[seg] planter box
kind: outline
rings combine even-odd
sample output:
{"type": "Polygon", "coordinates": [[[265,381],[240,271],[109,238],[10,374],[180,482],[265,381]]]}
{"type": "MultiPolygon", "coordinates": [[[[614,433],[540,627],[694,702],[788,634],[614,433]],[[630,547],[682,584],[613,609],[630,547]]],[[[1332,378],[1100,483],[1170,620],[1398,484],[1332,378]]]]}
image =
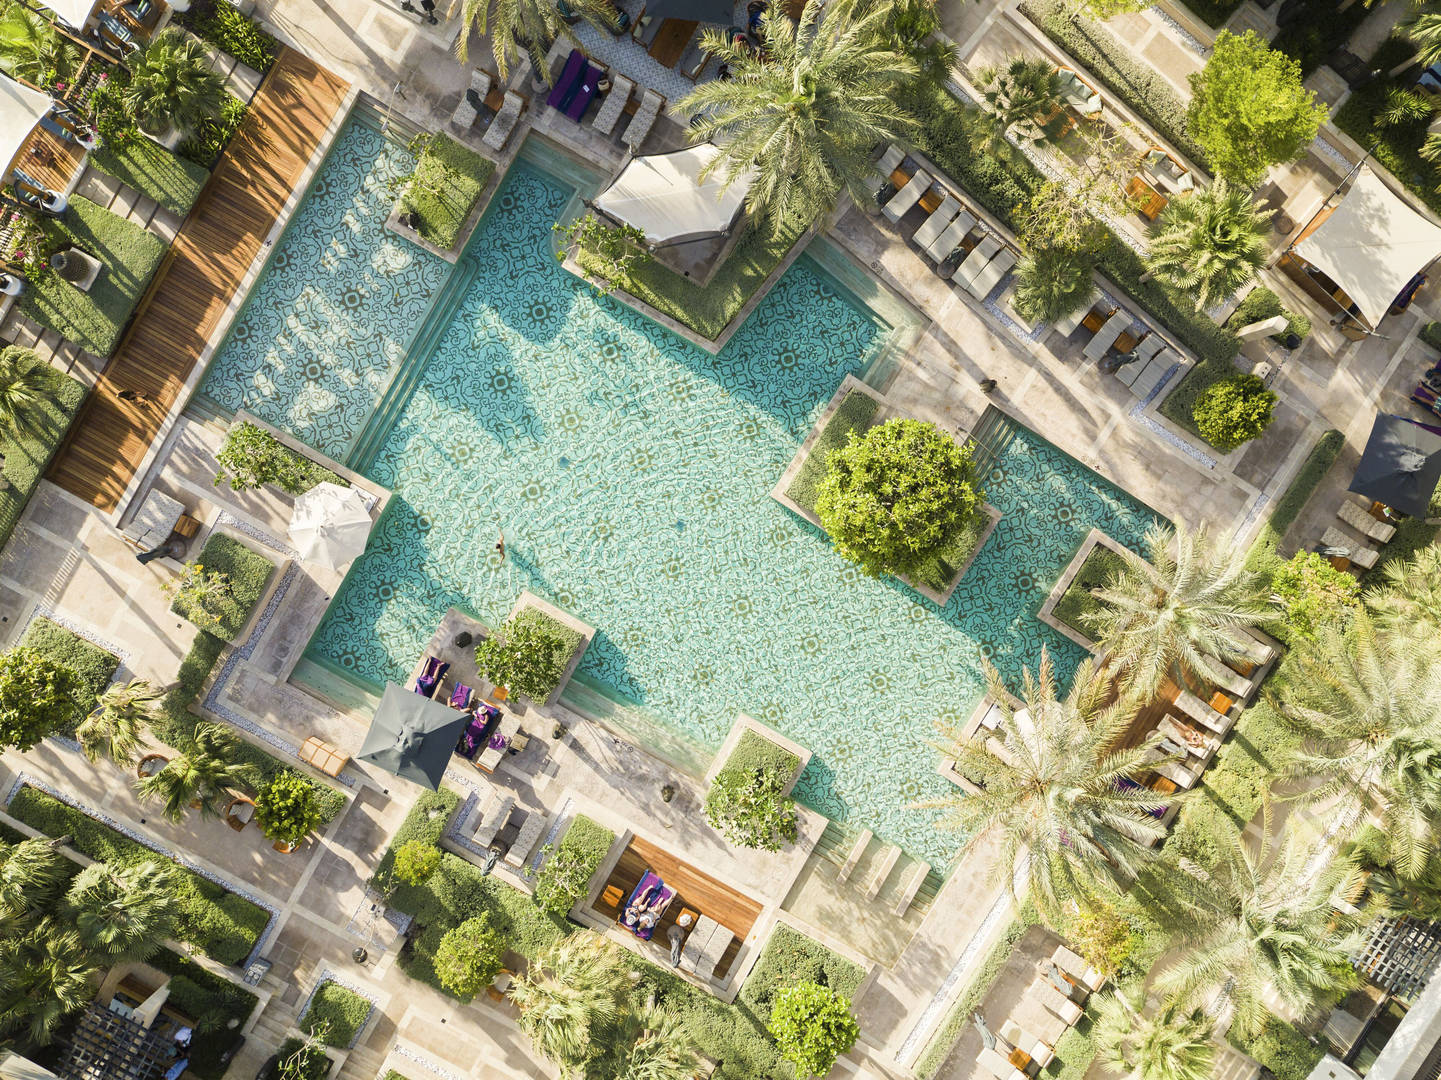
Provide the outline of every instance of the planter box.
{"type": "Polygon", "coordinates": [[[799,761],[783,790],[783,794],[790,795],[796,783],[811,759],[812,751],[789,739],[773,729],[749,716],[742,714],[737,717],[723,743],[717,752],[704,778],[704,784],[708,787],[726,763],[746,732],[750,731],[769,742],[794,755],[799,761]]]}
{"type": "Polygon", "coordinates": [[[1098,653],[1099,645],[1084,632],[1058,619],[1054,614],[1054,610],[1095,548],[1103,546],[1123,556],[1128,551],[1123,546],[1100,530],[1093,527],[1084,539],[1076,554],[1061,575],[1038,612],[1038,619],[1094,655],[1098,653]]]}
{"type": "Polygon", "coordinates": [[[573,653],[557,686],[553,689],[544,702],[532,702],[539,707],[554,705],[559,699],[578,666],[595,634],[595,629],[547,601],[527,591],[523,591],[507,617],[508,621],[527,609],[535,610],[562,625],[581,634],[582,640],[573,653]]]}

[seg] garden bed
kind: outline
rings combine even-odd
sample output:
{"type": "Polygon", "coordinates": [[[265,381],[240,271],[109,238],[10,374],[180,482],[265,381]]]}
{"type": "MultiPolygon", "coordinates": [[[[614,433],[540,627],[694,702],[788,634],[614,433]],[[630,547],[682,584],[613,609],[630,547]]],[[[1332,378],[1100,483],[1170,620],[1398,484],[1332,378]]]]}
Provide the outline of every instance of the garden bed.
{"type": "Polygon", "coordinates": [[[1104,586],[1126,564],[1118,543],[1098,529],[1091,529],[1038,612],[1038,619],[1057,630],[1089,651],[1095,652],[1097,645],[1086,623],[1085,615],[1101,610],[1101,605],[1091,593],[1092,589],[1104,586]]]}
{"type": "Polygon", "coordinates": [[[441,252],[452,252],[467,236],[461,235],[465,226],[471,223],[479,200],[495,171],[495,164],[489,159],[437,132],[419,158],[413,177],[400,197],[399,206],[419,215],[419,236],[441,252]]]}
{"type": "Polygon", "coordinates": [[[145,962],[170,976],[168,1004],[195,1020],[194,1035],[190,1048],[188,1072],[203,1080],[221,1080],[229,1066],[220,1059],[241,1036],[239,1031],[253,1011],[258,1001],[256,995],[168,949],[161,949],[145,962]]]}
{"type": "MultiPolygon", "coordinates": [[[[272,912],[192,870],[176,863],[178,923],[176,937],[221,963],[234,966],[245,960],[268,925],[272,912]]],[[[52,837],[71,835],[71,847],[94,860],[118,866],[132,866],[148,861],[175,863],[168,855],[126,835],[81,810],[27,784],[15,792],[7,811],[16,819],[52,837]]]]}
{"type": "Polygon", "coordinates": [[[188,10],[177,14],[177,21],[197,36],[262,74],[268,72],[279,52],[281,45],[275,38],[263,31],[255,21],[226,0],[193,0],[188,10]]]}
{"type": "MultiPolygon", "coordinates": [[[[79,715],[84,716],[94,709],[98,698],[110,684],[120,663],[119,658],[70,630],[38,614],[27,627],[17,645],[35,649],[50,659],[72,670],[81,680],[83,688],[76,700],[79,715]]],[[[73,732],[61,732],[69,736],[73,732]]]]}
{"type": "Polygon", "coordinates": [[[177,595],[169,610],[228,641],[232,640],[245,629],[277,568],[275,562],[227,534],[215,532],[210,535],[194,563],[208,572],[225,574],[229,582],[229,597],[222,599],[212,599],[203,604],[203,610],[220,620],[216,625],[196,621],[197,610],[193,603],[185,597],[177,595]]]}
{"type": "Polygon", "coordinates": [[[352,1046],[368,1021],[374,1006],[369,999],[329,978],[317,985],[299,1021],[300,1030],[332,1047],[345,1049],[352,1046]]]}
{"type": "Polygon", "coordinates": [[[4,458],[3,475],[10,485],[0,492],[0,548],[6,543],[85,399],[88,390],[74,378],[47,367],[48,377],[52,380],[55,401],[38,403],[34,408],[40,427],[39,434],[11,432],[0,428],[0,452],[4,458]]]}
{"type": "MultiPolygon", "coordinates": [[[[248,105],[233,95],[227,92],[218,117],[202,121],[196,128],[190,138],[180,144],[178,151],[179,157],[209,170],[214,169],[221,155],[242,126],[248,113],[248,105]]],[[[227,0],[219,0],[220,4],[228,5],[227,0]]]]}
{"type": "Polygon", "coordinates": [[[102,262],[99,278],[86,293],[49,270],[30,275],[28,285],[18,302],[20,312],[100,358],[111,356],[165,255],[166,245],[159,237],[78,195],[70,199],[70,209],[64,220],[46,219],[43,224],[51,251],[74,245],[102,262]]]}
{"type": "Polygon", "coordinates": [[[1203,394],[1218,382],[1241,373],[1240,369],[1229,359],[1199,360],[1161,402],[1159,410],[1166,418],[1204,442],[1208,446],[1212,445],[1201,433],[1193,415],[1196,404],[1203,394]]]}
{"type": "Polygon", "coordinates": [[[1441,213],[1441,192],[1436,187],[1437,166],[1421,157],[1419,151],[1426,138],[1429,118],[1421,118],[1394,125],[1376,123],[1376,116],[1386,108],[1388,94],[1397,89],[1409,89],[1413,81],[1384,75],[1352,92],[1333,118],[1333,124],[1362,147],[1370,147],[1371,156],[1416,197],[1434,212],[1441,213]]]}
{"type": "Polygon", "coordinates": [[[529,625],[560,641],[561,650],[546,681],[554,683],[544,698],[535,702],[540,706],[556,701],[565,688],[585,653],[595,633],[594,629],[559,608],[528,591],[523,591],[499,632],[503,633],[508,628],[529,625]]]}
{"type": "Polygon", "coordinates": [[[760,1017],[769,1017],[777,994],[781,991],[802,982],[815,982],[851,1000],[868,973],[860,966],[785,923],[777,923],[738,995],[738,1003],[760,1017]]]}
{"type": "Polygon", "coordinates": [[[252,418],[238,417],[227,432],[226,442],[216,457],[223,471],[215,477],[215,485],[228,484],[234,491],[270,484],[292,495],[301,495],[324,481],[343,487],[350,486],[347,479],[283,441],[274,430],[252,418]],[[243,469],[244,479],[236,478],[243,469]]]}
{"type": "Polygon", "coordinates": [[[561,914],[561,907],[566,911],[585,898],[585,889],[606,858],[616,838],[616,833],[583,814],[576,814],[565,833],[536,875],[536,900],[547,904],[554,913],[561,914]]]}
{"type": "Polygon", "coordinates": [[[98,170],[128,185],[166,209],[184,219],[198,198],[210,176],[209,170],[198,164],[179,157],[150,138],[138,134],[118,143],[111,141],[90,154],[90,162],[98,170]]]}
{"type": "Polygon", "coordinates": [[[851,390],[846,393],[829,417],[818,429],[799,469],[785,491],[786,496],[810,515],[814,514],[818,489],[827,472],[827,459],[830,453],[845,446],[851,434],[861,434],[872,425],[882,403],[871,394],[858,390],[851,390]]]}

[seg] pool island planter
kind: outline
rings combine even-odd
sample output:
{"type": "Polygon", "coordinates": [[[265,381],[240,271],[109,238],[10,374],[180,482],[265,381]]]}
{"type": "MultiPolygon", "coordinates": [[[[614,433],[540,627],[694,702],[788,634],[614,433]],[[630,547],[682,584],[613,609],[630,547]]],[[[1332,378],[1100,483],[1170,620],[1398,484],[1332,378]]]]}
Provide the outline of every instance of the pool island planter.
{"type": "Polygon", "coordinates": [[[747,732],[752,733],[797,758],[797,763],[783,788],[782,794],[789,797],[813,755],[811,750],[787,738],[772,728],[745,714],[739,714],[722,744],[716,753],[703,779],[704,785],[708,788],[727,764],[747,732]]]}
{"type": "MultiPolygon", "coordinates": [[[[401,239],[420,248],[452,265],[457,263],[466,250],[492,199],[505,177],[507,170],[468,143],[453,139],[443,132],[435,132],[433,137],[449,139],[465,151],[490,164],[491,168],[486,180],[458,231],[454,244],[448,248],[443,248],[423,237],[418,230],[413,230],[401,224],[401,216],[405,212],[406,198],[415,180],[413,175],[397,198],[383,228],[401,239]]],[[[416,162],[417,173],[429,151],[428,147],[416,162]]]]}
{"type": "Polygon", "coordinates": [[[1037,618],[1093,655],[1098,655],[1100,646],[1082,630],[1063,621],[1055,615],[1055,609],[1072,585],[1087,560],[1098,547],[1108,548],[1123,559],[1129,552],[1125,547],[1100,529],[1092,528],[1083,540],[1075,555],[1060,576],[1038,612],[1037,618]]]}
{"type": "MultiPolygon", "coordinates": [[[[825,528],[814,511],[803,506],[790,496],[789,491],[835,414],[853,393],[865,395],[876,401],[877,409],[864,428],[874,427],[887,419],[906,418],[887,397],[855,376],[848,373],[770,493],[771,497],[787,509],[824,532],[825,528]]],[[[967,556],[941,591],[903,574],[890,574],[940,608],[944,608],[1003,516],[1001,510],[987,502],[981,502],[976,511],[987,519],[967,556]]],[[[963,445],[970,440],[967,435],[962,441],[963,445]]]]}
{"type": "Polygon", "coordinates": [[[578,667],[595,635],[595,629],[562,609],[527,590],[522,592],[506,619],[508,623],[527,610],[533,610],[566,628],[580,634],[581,640],[574,649],[557,684],[543,702],[531,701],[532,705],[543,712],[557,703],[578,667]]]}

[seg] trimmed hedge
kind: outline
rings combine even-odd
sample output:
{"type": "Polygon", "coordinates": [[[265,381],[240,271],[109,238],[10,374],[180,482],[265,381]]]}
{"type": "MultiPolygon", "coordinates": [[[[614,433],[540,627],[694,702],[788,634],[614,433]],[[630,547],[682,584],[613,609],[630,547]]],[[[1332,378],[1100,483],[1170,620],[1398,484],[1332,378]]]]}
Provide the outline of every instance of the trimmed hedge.
{"type": "Polygon", "coordinates": [[[211,173],[204,166],[181,158],[143,134],[136,134],[118,143],[110,142],[91,152],[90,162],[98,170],[124,183],[182,218],[187,215],[208,182],[211,173]]]}
{"type": "Polygon", "coordinates": [[[282,442],[269,432],[249,421],[243,421],[228,432],[225,443],[216,456],[223,471],[213,479],[215,486],[226,482],[232,490],[244,490],[270,483],[293,495],[303,494],[324,481],[348,488],[349,482],[334,472],[282,442]]]}
{"type": "Polygon", "coordinates": [[[321,1039],[327,1045],[339,1048],[349,1047],[369,1019],[373,1004],[370,1000],[332,980],[325,980],[316,988],[304,1015],[300,1018],[299,1027],[307,1034],[321,1039]]]}
{"type": "MultiPolygon", "coordinates": [[[[216,532],[210,535],[194,563],[204,568],[206,573],[217,572],[228,576],[229,596],[227,601],[212,601],[206,610],[219,619],[215,634],[230,641],[245,628],[277,567],[274,561],[228,535],[216,532]]],[[[193,621],[194,608],[178,594],[170,608],[171,612],[193,621]]]]}
{"type": "Polygon", "coordinates": [[[537,875],[535,899],[537,903],[559,915],[563,914],[584,897],[589,882],[605,858],[616,837],[614,832],[582,814],[577,813],[556,849],[546,861],[537,875]]]}
{"type": "Polygon", "coordinates": [[[776,995],[782,990],[801,983],[817,983],[851,1000],[867,972],[859,966],[806,935],[783,923],[777,923],[756,963],[741,989],[738,998],[741,1004],[759,1016],[769,1017],[776,995]]]}
{"type": "Polygon", "coordinates": [[[1254,1058],[1271,1071],[1278,1080],[1305,1080],[1320,1061],[1327,1049],[1324,1042],[1312,1039],[1294,1025],[1273,1014],[1268,1013],[1256,1038],[1247,1041],[1232,1027],[1227,1037],[1231,1045],[1254,1058]]]}
{"type": "Polygon", "coordinates": [[[74,420],[88,392],[85,386],[73,378],[47,366],[53,389],[54,403],[42,403],[35,406],[36,417],[43,429],[39,435],[19,434],[0,429],[0,452],[4,457],[3,475],[10,485],[0,492],[0,547],[5,544],[74,420]]]}
{"type": "Polygon", "coordinates": [[[749,772],[760,770],[777,773],[789,779],[799,763],[799,758],[792,752],[766,738],[754,730],[747,729],[741,735],[720,771],[735,770],[749,772]]]}
{"type": "Polygon", "coordinates": [[[1331,468],[1345,443],[1345,437],[1339,430],[1331,429],[1322,435],[1282,496],[1278,499],[1248,552],[1246,563],[1247,569],[1269,575],[1280,558],[1277,552],[1278,545],[1309,499],[1331,468]]]}
{"type": "Polygon", "coordinates": [[[240,1037],[239,1028],[248,1018],[258,1002],[256,995],[170,950],[162,948],[146,962],[170,976],[168,1003],[195,1021],[194,1034],[189,1053],[189,1072],[204,1080],[221,1080],[229,1066],[219,1060],[240,1037]],[[236,1022],[236,1029],[226,1027],[231,1020],[236,1022]]]}
{"type": "Polygon", "coordinates": [[[455,248],[461,230],[495,171],[495,163],[442,134],[436,133],[417,162],[413,179],[402,196],[401,204],[419,215],[419,232],[423,239],[443,250],[455,248]]]}
{"type": "Polygon", "coordinates": [[[1310,332],[1311,323],[1308,317],[1285,308],[1276,294],[1266,286],[1258,285],[1245,296],[1227,320],[1226,327],[1238,330],[1248,325],[1277,316],[1283,316],[1287,322],[1286,329],[1270,336],[1272,340],[1283,341],[1291,332],[1304,339],[1310,332]]]}
{"type": "Polygon", "coordinates": [[[83,683],[83,690],[75,701],[81,717],[95,708],[98,697],[109,686],[120,663],[119,658],[68,629],[42,616],[36,615],[17,644],[21,647],[29,647],[73,671],[83,683]]]}
{"type": "Polygon", "coordinates": [[[1121,556],[1103,544],[1097,544],[1086,557],[1069,586],[1059,599],[1052,613],[1054,617],[1089,638],[1093,635],[1086,622],[1085,615],[1101,610],[1101,605],[1091,593],[1092,589],[1103,587],[1126,565],[1121,556]]]}
{"type": "Polygon", "coordinates": [[[870,427],[879,406],[878,400],[863,392],[854,389],[845,396],[819,433],[810,451],[786,491],[787,497],[809,512],[814,513],[818,488],[828,471],[827,459],[829,454],[845,446],[851,433],[860,434],[870,427]]]}
{"type": "MultiPolygon", "coordinates": [[[[176,865],[178,918],[177,938],[190,944],[220,963],[235,965],[244,961],[269,922],[270,912],[189,869],[176,865]]],[[[127,836],[38,789],[26,785],[16,793],[7,810],[13,817],[52,837],[71,835],[74,849],[100,862],[121,866],[133,866],[147,861],[174,862],[168,856],[127,836]]]]}

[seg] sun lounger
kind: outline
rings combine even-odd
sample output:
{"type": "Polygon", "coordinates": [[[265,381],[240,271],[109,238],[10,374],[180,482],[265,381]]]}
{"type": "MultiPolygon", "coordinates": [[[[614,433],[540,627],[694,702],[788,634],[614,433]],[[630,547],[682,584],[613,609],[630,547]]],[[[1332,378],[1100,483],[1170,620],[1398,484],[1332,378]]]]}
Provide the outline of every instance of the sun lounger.
{"type": "Polygon", "coordinates": [[[472,71],[470,85],[463,94],[452,115],[451,124],[462,131],[468,130],[476,121],[492,83],[492,76],[488,72],[477,68],[472,71]]]}
{"type": "Polygon", "coordinates": [[[1165,343],[1158,335],[1149,334],[1138,343],[1132,353],[1132,357],[1116,369],[1114,373],[1118,380],[1128,387],[1132,386],[1151,361],[1155,357],[1164,349],[1165,343]]]}
{"type": "Polygon", "coordinates": [[[1359,505],[1347,498],[1339,508],[1338,515],[1344,522],[1371,539],[1381,543],[1389,542],[1395,534],[1396,530],[1394,526],[1379,521],[1359,505]]]}
{"type": "Polygon", "coordinates": [[[1011,249],[1003,247],[982,269],[974,278],[963,283],[965,288],[978,300],[984,300],[992,290],[1016,264],[1017,256],[1011,249]]]}
{"type": "MultiPolygon", "coordinates": [[[[952,279],[963,286],[977,277],[1000,249],[1002,243],[995,237],[988,234],[976,245],[953,273],[952,279]]],[[[943,271],[941,276],[946,276],[943,271]]]]}
{"type": "Polygon", "coordinates": [[[475,767],[483,772],[492,773],[502,760],[512,740],[520,732],[520,719],[512,714],[504,714],[486,744],[474,761],[475,767]]]}
{"type": "Polygon", "coordinates": [[[450,664],[432,656],[428,656],[413,688],[415,692],[426,697],[432,697],[440,681],[449,669],[450,664]]]}
{"type": "Polygon", "coordinates": [[[961,210],[961,203],[952,195],[947,193],[939,206],[917,229],[912,238],[915,243],[923,250],[935,241],[961,210]]]}
{"type": "Polygon", "coordinates": [[[1027,1054],[1040,1068],[1046,1068],[1054,1058],[1054,1049],[1043,1041],[1030,1034],[1018,1025],[1014,1019],[1006,1019],[999,1028],[999,1036],[1013,1046],[1027,1054]]]}
{"type": "Polygon", "coordinates": [[[699,31],[690,43],[686,51],[677,64],[676,69],[681,75],[692,81],[697,81],[700,75],[711,60],[711,56],[703,47],[699,31]]]}
{"type": "Polygon", "coordinates": [[[558,35],[552,43],[544,60],[545,68],[544,82],[552,87],[556,84],[561,68],[573,47],[571,40],[563,35],[558,35]]]}
{"type": "Polygon", "coordinates": [[[1046,976],[1040,974],[1032,984],[1028,992],[1028,996],[1034,997],[1044,1008],[1053,1013],[1068,1025],[1074,1025],[1082,1015],[1082,1010],[1077,1004],[1051,984],[1046,976]]]}
{"type": "MultiPolygon", "coordinates": [[[[1198,770],[1193,770],[1174,758],[1163,758],[1147,764],[1152,772],[1176,784],[1179,788],[1188,789],[1194,785],[1200,774],[1198,770]]],[[[1158,749],[1156,753],[1163,755],[1164,751],[1158,749]]]]}
{"type": "Polygon", "coordinates": [[[969,211],[963,210],[950,223],[934,242],[926,247],[926,254],[934,262],[938,264],[944,261],[951,253],[959,248],[967,235],[978,224],[976,219],[969,211]]]}
{"type": "Polygon", "coordinates": [[[1374,566],[1379,556],[1378,551],[1352,539],[1334,527],[1328,527],[1324,532],[1321,540],[1322,546],[1346,550],[1348,559],[1352,564],[1368,569],[1374,566]]]}
{"type": "Polygon", "coordinates": [[[1073,312],[1056,320],[1052,327],[1058,332],[1067,337],[1076,330],[1094,305],[1097,294],[1094,290],[1085,304],[1079,307],[1073,312]]]}
{"type": "Polygon", "coordinates": [[[691,972],[695,971],[696,965],[719,924],[713,919],[705,915],[700,915],[687,937],[682,953],[680,965],[681,969],[691,972]]]}
{"type": "Polygon", "coordinates": [[[872,831],[863,829],[858,835],[844,863],[838,872],[836,880],[843,885],[850,877],[872,838],[872,831]]]}
{"type": "Polygon", "coordinates": [[[492,788],[490,794],[490,800],[482,806],[472,835],[474,843],[482,847],[488,847],[507,821],[515,804],[514,796],[500,795],[498,791],[492,788]]]}
{"type": "Polygon", "coordinates": [[[580,49],[572,49],[563,69],[557,78],[547,98],[547,105],[563,111],[568,107],[587,69],[586,56],[580,49]]]}
{"type": "Polygon", "coordinates": [[[1192,693],[1184,690],[1177,697],[1175,705],[1187,716],[1220,735],[1227,733],[1234,722],[1231,717],[1218,711],[1192,693]]]}
{"type": "Polygon", "coordinates": [[[1103,358],[1120,335],[1132,322],[1132,315],[1124,309],[1117,309],[1094,335],[1083,350],[1083,354],[1086,358],[1097,361],[1103,358]]]}
{"type": "Polygon", "coordinates": [[[988,1074],[998,1080],[1029,1080],[1028,1074],[1010,1062],[1007,1057],[994,1047],[983,1047],[978,1057],[978,1062],[988,1074]]]}
{"type": "Polygon", "coordinates": [[[605,73],[600,67],[589,66],[571,101],[565,110],[567,118],[580,123],[597,94],[599,82],[605,73]]]}
{"type": "Polygon", "coordinates": [[[875,187],[878,191],[882,185],[890,182],[890,178],[895,169],[900,166],[905,157],[905,151],[892,142],[876,162],[875,171],[875,187]]]}
{"type": "Polygon", "coordinates": [[[99,17],[98,23],[92,32],[95,38],[103,44],[115,49],[123,55],[133,51],[139,47],[133,32],[112,15],[103,12],[99,17]]]}
{"type": "Polygon", "coordinates": [[[701,979],[712,979],[716,968],[736,935],[731,930],[718,924],[712,933],[708,942],[702,951],[696,963],[695,974],[701,979]]]}
{"type": "Polygon", "coordinates": [[[1051,961],[1064,973],[1092,992],[1098,991],[1105,985],[1106,977],[1104,973],[1088,963],[1078,954],[1064,945],[1059,945],[1052,954],[1051,961]]]}
{"type": "Polygon", "coordinates": [[[451,708],[464,712],[468,710],[474,693],[473,689],[463,684],[456,684],[449,697],[448,703],[451,708]]]}
{"type": "Polygon", "coordinates": [[[1169,347],[1163,347],[1146,365],[1131,385],[1131,390],[1134,395],[1143,399],[1149,397],[1181,360],[1178,354],[1169,347]]]}
{"type": "Polygon", "coordinates": [[[644,92],[639,107],[625,130],[622,140],[632,153],[637,152],[647,137],[666,101],[665,97],[648,88],[644,92]]]}
{"type": "Polygon", "coordinates": [[[1250,684],[1247,679],[1220,661],[1207,657],[1199,657],[1197,673],[1215,686],[1225,691],[1233,697],[1242,698],[1250,689],[1250,684]]]}
{"type": "Polygon", "coordinates": [[[610,135],[629,101],[635,85],[631,80],[623,76],[617,75],[613,79],[612,89],[607,93],[592,123],[593,128],[601,134],[610,135]]]}
{"type": "Polygon", "coordinates": [[[932,183],[932,179],[928,173],[918,169],[904,186],[882,208],[883,213],[890,222],[896,223],[919,202],[932,183]]]}
{"type": "Polygon", "coordinates": [[[486,131],[482,141],[485,146],[497,151],[502,150],[517,123],[527,99],[513,91],[507,91],[501,108],[486,131]]]}
{"type": "Polygon", "coordinates": [[[1048,1009],[1034,996],[1028,993],[1012,1009],[1010,1018],[1025,1030],[1050,1046],[1054,1046],[1059,1038],[1065,1033],[1069,1026],[1066,1022],[1048,1009]]]}

